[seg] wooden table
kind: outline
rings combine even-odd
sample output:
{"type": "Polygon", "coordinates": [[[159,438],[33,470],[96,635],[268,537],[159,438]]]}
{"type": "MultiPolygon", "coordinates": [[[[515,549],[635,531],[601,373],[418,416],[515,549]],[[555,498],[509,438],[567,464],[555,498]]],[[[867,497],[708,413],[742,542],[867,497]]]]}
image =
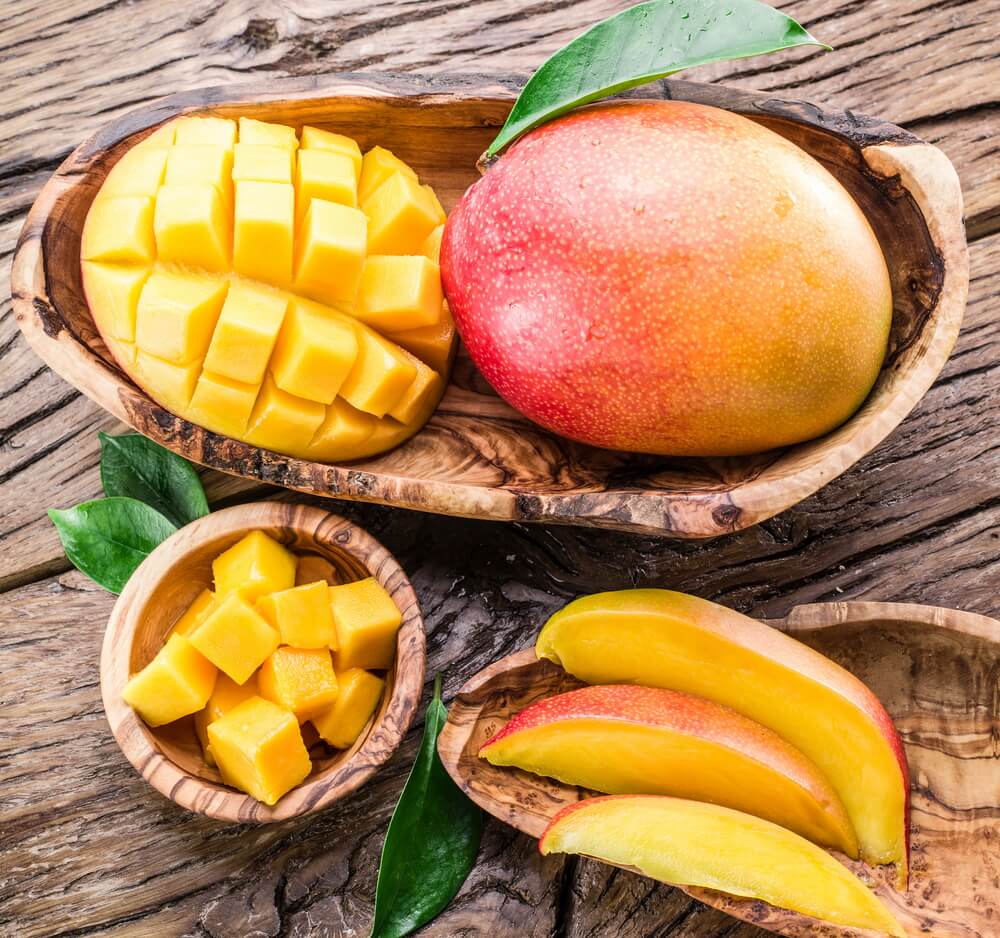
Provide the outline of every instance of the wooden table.
{"type": "MultiPolygon", "coordinates": [[[[965,190],[972,261],[971,299],[959,345],[942,377],[903,425],[869,457],[807,502],[757,528],[708,543],[681,543],[595,531],[463,521],[362,505],[339,506],[396,552],[419,592],[428,627],[429,677],[441,670],[449,697],[468,676],[503,654],[529,645],[544,616],[578,593],[634,585],[670,585],[761,615],[782,615],[797,603],[855,598],[912,601],[1000,614],[1000,103],[1000,0],[794,0],[783,7],[838,50],[825,56],[802,51],[692,72],[699,77],[881,115],[941,146],[957,165],[965,190]]],[[[70,569],[44,511],[99,495],[97,429],[120,429],[101,410],[42,366],[20,338],[6,293],[0,330],[0,585],[5,588],[0,613],[0,935],[348,936],[368,934],[379,849],[390,811],[414,755],[419,727],[376,780],[346,804],[309,821],[256,828],[227,826],[185,813],[147,788],[114,745],[101,709],[97,668],[100,639],[113,599],[70,569]]],[[[5,285],[15,238],[36,192],[76,142],[128,109],[172,91],[273,76],[359,70],[526,74],[583,27],[627,5],[623,0],[229,0],[15,0],[4,7],[0,37],[0,247],[5,285]]],[[[424,934],[512,936],[662,936],[751,938],[763,934],[647,880],[590,862],[538,857],[533,841],[490,822],[477,867],[455,902],[424,934]]],[[[210,474],[205,478],[215,507],[259,496],[261,488],[210,474]]]]}

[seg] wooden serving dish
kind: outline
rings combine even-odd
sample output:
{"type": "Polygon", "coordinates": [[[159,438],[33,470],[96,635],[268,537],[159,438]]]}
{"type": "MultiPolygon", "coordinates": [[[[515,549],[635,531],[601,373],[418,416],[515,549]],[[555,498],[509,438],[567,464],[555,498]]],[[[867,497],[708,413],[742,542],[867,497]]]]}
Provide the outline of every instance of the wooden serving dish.
{"type": "Polygon", "coordinates": [[[212,434],[162,409],[115,366],[94,326],[82,292],[79,257],[80,235],[86,213],[107,172],[126,149],[168,118],[199,111],[334,128],[358,138],[364,148],[378,142],[397,152],[431,183],[449,209],[477,176],[476,162],[512,106],[512,91],[482,79],[449,77],[426,82],[398,76],[345,75],[285,80],[176,95],[126,115],[76,149],[43,188],[23,228],[13,264],[12,291],[18,323],[36,352],[58,373],[127,424],[191,460],[227,472],[323,496],[367,500],[428,511],[490,519],[571,523],[693,538],[713,536],[751,526],[799,502],[838,475],[873,448],[906,416],[941,371],[957,336],[966,301],[968,268],[958,176],[943,153],[894,125],[863,116],[715,85],[670,81],[647,87],[643,93],[719,106],[746,115],[794,141],[824,163],[848,187],[867,215],[885,251],[895,292],[890,354],[864,408],[842,427],[820,439],[758,456],[726,459],[672,459],[598,450],[556,437],[524,419],[496,395],[461,353],[440,409],[421,433],[391,453],[349,464],[327,465],[291,458],[212,434]]]}
{"type": "MultiPolygon", "coordinates": [[[[1000,663],[1000,621],[944,608],[901,604],[852,602],[798,606],[787,618],[768,622],[844,665],[876,693],[893,718],[904,741],[911,774],[911,873],[906,894],[894,890],[894,867],[875,869],[841,858],[880,894],[909,935],[939,938],[993,938],[1000,913],[1000,884],[997,879],[997,840],[1000,835],[1000,762],[996,757],[995,731],[1000,714],[995,691],[1000,663]]],[[[559,809],[589,795],[586,791],[518,770],[493,766],[476,755],[481,745],[501,728],[512,715],[535,701],[583,685],[551,662],[538,660],[532,648],[506,657],[473,677],[456,696],[439,740],[439,753],[448,772],[470,797],[491,814],[536,838],[559,809]]],[[[756,901],[738,899],[708,890],[688,888],[691,895],[738,918],[791,938],[858,938],[872,933],[830,925],[756,901]]]]}
{"type": "Polygon", "coordinates": [[[123,753],[148,783],[182,807],[221,820],[237,822],[278,821],[319,810],[361,787],[399,746],[417,710],[422,691],[425,665],[425,634],[417,599],[406,575],[389,552],[369,534],[347,520],[317,508],[276,502],[257,502],[222,510],[189,524],[158,546],[132,575],[112,611],[103,641],[100,669],[103,704],[112,731],[123,753]],[[313,773],[272,807],[223,784],[219,772],[204,761],[191,717],[155,729],[148,727],[120,697],[129,676],[145,666],[160,648],[174,622],[200,591],[211,583],[211,561],[255,528],[260,529],[296,553],[320,555],[331,562],[341,583],[373,575],[389,592],[403,614],[394,666],[387,674],[385,692],[371,723],[349,750],[335,752],[320,741],[309,749],[314,761],[313,773]]]}

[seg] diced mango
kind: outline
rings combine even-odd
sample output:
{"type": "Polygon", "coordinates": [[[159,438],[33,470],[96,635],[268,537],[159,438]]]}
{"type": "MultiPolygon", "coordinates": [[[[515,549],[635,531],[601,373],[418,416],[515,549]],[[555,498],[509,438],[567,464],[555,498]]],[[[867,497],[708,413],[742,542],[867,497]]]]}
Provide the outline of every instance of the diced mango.
{"type": "Polygon", "coordinates": [[[416,370],[401,350],[370,330],[359,327],[357,332],[358,342],[358,353],[354,368],[341,386],[339,394],[355,408],[380,417],[397,404],[416,376],[416,370]]]}
{"type": "Polygon", "coordinates": [[[82,275],[86,293],[91,303],[99,304],[106,314],[102,322],[102,328],[105,334],[125,342],[135,342],[136,313],[142,288],[150,275],[151,267],[130,267],[83,261],[82,266],[82,275]]]}
{"type": "Polygon", "coordinates": [[[299,555],[296,573],[296,585],[304,585],[321,580],[331,585],[335,585],[340,579],[335,568],[331,562],[325,558],[314,554],[299,555]]]}
{"type": "Polygon", "coordinates": [[[371,437],[374,432],[378,421],[376,417],[356,409],[341,398],[337,398],[328,406],[325,419],[317,431],[310,444],[310,452],[314,458],[325,461],[354,458],[360,446],[371,437]]]}
{"type": "Polygon", "coordinates": [[[245,180],[284,183],[292,183],[294,152],[284,147],[240,142],[236,145],[232,177],[235,182],[245,180]]]}
{"type": "Polygon", "coordinates": [[[413,435],[419,427],[418,425],[411,426],[403,424],[387,416],[376,422],[375,429],[371,436],[362,444],[358,448],[351,458],[358,459],[364,458],[375,454],[387,452],[413,435]]]}
{"type": "Polygon", "coordinates": [[[384,680],[364,670],[355,668],[338,674],[339,689],[336,701],[331,707],[311,716],[310,721],[323,739],[336,749],[347,749],[353,745],[373,715],[383,694],[385,684],[384,680]]]}
{"type": "Polygon", "coordinates": [[[357,207],[357,181],[352,160],[344,154],[322,150],[301,150],[298,155],[296,170],[296,217],[298,221],[304,217],[311,201],[319,199],[351,207],[357,207]]]}
{"type": "Polygon", "coordinates": [[[435,324],[419,328],[388,334],[387,338],[423,361],[442,375],[447,374],[455,344],[456,332],[452,316],[446,302],[442,304],[442,314],[435,324]]]}
{"type": "Polygon", "coordinates": [[[252,444],[268,448],[278,440],[283,447],[295,452],[304,452],[321,424],[325,416],[325,408],[322,404],[293,395],[280,389],[269,374],[262,385],[245,437],[252,444]]]}
{"type": "Polygon", "coordinates": [[[126,264],[147,264],[156,257],[156,248],[153,232],[154,207],[152,198],[145,196],[119,196],[103,197],[99,195],[90,209],[83,230],[81,248],[81,259],[126,264]]]}
{"type": "Polygon", "coordinates": [[[443,381],[433,369],[411,356],[411,360],[416,370],[416,377],[399,401],[389,410],[389,416],[405,424],[413,423],[420,419],[435,406],[443,391],[443,381]]]}
{"type": "Polygon", "coordinates": [[[290,285],[292,275],[293,250],[294,190],[292,185],[272,182],[240,181],[236,185],[234,224],[233,268],[237,273],[280,286],[290,285]]]}
{"type": "Polygon", "coordinates": [[[421,247],[421,253],[436,264],[440,265],[440,249],[444,228],[444,224],[439,224],[426,238],[421,247]]]}
{"type": "Polygon", "coordinates": [[[168,150],[165,148],[151,147],[144,144],[133,148],[125,152],[109,173],[101,190],[101,197],[130,195],[151,197],[155,195],[163,179],[168,150]]]}
{"type": "Polygon", "coordinates": [[[402,331],[433,325],[441,316],[443,297],[439,267],[425,256],[392,256],[376,255],[367,257],[362,275],[358,303],[354,313],[361,320],[381,331],[402,331]]]}
{"type": "Polygon", "coordinates": [[[296,243],[295,272],[295,289],[313,299],[332,304],[344,303],[352,304],[356,297],[364,265],[367,237],[367,217],[359,210],[314,197],[310,203],[298,232],[296,243]]]}
{"type": "Polygon", "coordinates": [[[293,302],[280,335],[271,363],[271,372],[278,387],[290,394],[328,405],[335,398],[345,379],[352,370],[357,356],[358,342],[354,325],[348,321],[333,318],[323,311],[300,302],[293,302]]]}
{"type": "MultiPolygon", "coordinates": [[[[230,202],[232,195],[233,150],[218,146],[200,145],[179,145],[170,149],[166,164],[164,185],[188,186],[193,185],[210,185],[215,187],[226,202],[230,202]]],[[[165,197],[160,193],[159,198],[165,197]]]]}
{"type": "Polygon", "coordinates": [[[177,145],[184,144],[211,145],[232,148],[236,139],[236,123],[228,118],[208,117],[187,117],[177,120],[173,125],[175,134],[174,141],[177,145]]]}
{"type": "Polygon", "coordinates": [[[219,672],[211,695],[205,707],[195,715],[195,729],[203,750],[206,762],[210,765],[215,765],[215,760],[212,754],[208,734],[208,726],[223,716],[241,703],[258,695],[257,675],[253,675],[243,684],[237,684],[223,672],[219,672]]]}
{"type": "Polygon", "coordinates": [[[173,634],[150,663],[130,679],[123,691],[123,698],[149,726],[159,726],[200,710],[209,699],[216,677],[216,668],[197,651],[187,637],[173,634]]]}
{"type": "Polygon", "coordinates": [[[227,283],[200,276],[157,270],[147,280],[140,294],[137,309],[136,342],[140,350],[172,363],[182,365],[203,359],[221,310],[226,293],[227,283]]]}
{"type": "Polygon", "coordinates": [[[294,713],[301,723],[312,714],[332,705],[338,694],[338,683],[333,667],[329,648],[301,648],[282,646],[275,650],[261,668],[259,683],[261,696],[294,713]]]}
{"type": "Polygon", "coordinates": [[[402,620],[400,611],[387,591],[373,576],[362,580],[328,588],[337,636],[337,648],[335,658],[335,666],[338,673],[354,668],[373,669],[386,669],[391,665],[396,649],[396,635],[402,620]]]}
{"type": "Polygon", "coordinates": [[[288,711],[261,697],[251,697],[209,725],[208,736],[212,751],[225,781],[268,805],[273,805],[289,790],[302,782],[312,769],[296,718],[288,711]]]}
{"type": "Polygon", "coordinates": [[[239,144],[264,145],[282,148],[289,151],[294,151],[298,145],[295,129],[289,126],[261,121],[253,118],[239,117],[239,144]]]}
{"type": "Polygon", "coordinates": [[[369,219],[368,234],[368,253],[375,255],[385,254],[414,255],[421,253],[423,243],[440,221],[434,206],[416,179],[403,173],[395,173],[379,186],[362,205],[369,219]]]}
{"type": "Polygon", "coordinates": [[[327,583],[322,580],[271,593],[258,600],[258,609],[279,632],[283,644],[304,649],[327,648],[336,647],[336,637],[327,583]]]}
{"type": "Polygon", "coordinates": [[[170,633],[186,636],[197,627],[200,623],[215,606],[216,600],[215,595],[211,590],[206,588],[200,593],[173,625],[170,633]]]}
{"type": "Polygon", "coordinates": [[[201,359],[182,365],[177,365],[140,350],[137,354],[135,362],[137,373],[141,381],[147,386],[156,388],[156,399],[167,408],[175,412],[184,411],[188,407],[201,371],[201,359]]]}
{"type": "Polygon", "coordinates": [[[288,304],[287,299],[280,294],[243,283],[234,283],[230,288],[214,331],[204,363],[206,369],[236,381],[258,385],[262,380],[285,317],[288,304]]]}
{"type": "Polygon", "coordinates": [[[162,149],[168,148],[174,144],[176,135],[176,126],[179,121],[168,121],[167,123],[159,127],[140,142],[134,149],[151,149],[155,148],[162,149]]]}
{"type": "Polygon", "coordinates": [[[296,556],[262,531],[258,530],[251,532],[216,558],[212,565],[216,594],[221,598],[238,591],[248,600],[253,601],[266,594],[291,588],[294,584],[296,567],[296,556]]]}
{"type": "Polygon", "coordinates": [[[392,175],[398,173],[409,176],[415,180],[418,176],[411,167],[394,155],[391,151],[379,146],[375,146],[364,155],[358,186],[358,194],[359,202],[363,207],[368,198],[372,194],[392,175]]]}
{"type": "Polygon", "coordinates": [[[244,683],[279,645],[278,632],[267,622],[239,592],[231,592],[219,601],[217,605],[189,636],[191,644],[206,658],[238,684],[244,683]]]}
{"type": "Polygon", "coordinates": [[[245,431],[257,398],[258,387],[256,383],[246,384],[204,369],[199,377],[189,405],[191,419],[214,432],[238,439],[245,431]]]}
{"type": "Polygon", "coordinates": [[[229,270],[231,249],[231,229],[228,210],[218,189],[208,183],[190,183],[186,184],[166,184],[161,188],[154,214],[154,229],[157,254],[161,260],[222,272],[229,270]]]}
{"type": "Polygon", "coordinates": [[[301,140],[301,145],[303,149],[328,151],[342,154],[350,158],[354,166],[356,179],[360,179],[363,157],[359,146],[353,138],[309,126],[305,126],[302,131],[301,140]]]}
{"type": "Polygon", "coordinates": [[[423,184],[421,187],[425,194],[427,203],[439,226],[443,226],[447,217],[442,205],[434,189],[428,184],[423,184]]]}

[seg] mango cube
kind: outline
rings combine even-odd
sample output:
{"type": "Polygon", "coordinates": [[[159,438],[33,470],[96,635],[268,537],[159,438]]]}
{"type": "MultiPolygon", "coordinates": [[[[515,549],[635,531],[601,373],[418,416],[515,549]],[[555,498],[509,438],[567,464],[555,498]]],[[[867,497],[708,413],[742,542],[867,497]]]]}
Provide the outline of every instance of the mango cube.
{"type": "Polygon", "coordinates": [[[123,691],[123,698],[149,726],[160,726],[200,710],[208,700],[216,680],[216,668],[197,651],[186,636],[172,634],[150,663],[130,679],[123,691]]]}
{"type": "Polygon", "coordinates": [[[206,183],[166,184],[161,188],[154,213],[154,230],[157,254],[161,260],[222,272],[229,269],[231,249],[230,223],[227,209],[218,188],[206,183]]]}
{"type": "Polygon", "coordinates": [[[294,151],[298,145],[295,129],[285,125],[267,122],[240,116],[238,130],[240,144],[264,145],[282,148],[289,151],[294,151]]]}
{"type": "Polygon", "coordinates": [[[210,589],[204,589],[195,599],[173,625],[170,633],[186,636],[200,623],[215,606],[216,600],[215,595],[210,589]]]}
{"type": "Polygon", "coordinates": [[[203,277],[157,270],[147,280],[140,294],[137,310],[136,341],[139,349],[165,361],[180,365],[188,364],[204,356],[221,310],[226,293],[227,283],[203,277]]]}
{"type": "Polygon", "coordinates": [[[282,329],[271,363],[271,372],[278,387],[287,392],[303,398],[325,404],[332,402],[353,367],[357,356],[358,343],[355,327],[349,321],[336,319],[302,303],[293,303],[288,317],[282,329]]]}
{"type": "Polygon", "coordinates": [[[105,313],[102,327],[105,334],[125,342],[134,342],[138,302],[141,291],[150,273],[150,267],[130,267],[83,261],[82,274],[86,292],[92,304],[100,306],[105,313]]]}
{"type": "Polygon", "coordinates": [[[253,675],[242,685],[235,682],[224,673],[219,671],[213,690],[205,707],[195,715],[195,730],[201,744],[207,764],[215,765],[215,760],[212,754],[208,734],[208,726],[223,716],[244,701],[258,695],[257,675],[253,675]]]}
{"type": "Polygon", "coordinates": [[[301,145],[303,149],[328,151],[344,155],[351,159],[355,172],[355,176],[358,180],[361,174],[363,157],[359,146],[354,139],[344,135],[327,131],[306,125],[302,130],[301,145]]]}
{"type": "Polygon", "coordinates": [[[436,264],[440,265],[440,250],[444,229],[444,224],[439,224],[426,238],[421,247],[421,253],[436,264]]]}
{"type": "Polygon", "coordinates": [[[251,532],[216,558],[212,566],[217,595],[222,598],[237,591],[250,602],[266,594],[291,588],[294,584],[296,567],[296,557],[261,530],[251,532]]]}
{"type": "Polygon", "coordinates": [[[347,156],[340,153],[321,150],[301,150],[298,155],[295,178],[296,190],[296,219],[301,221],[314,198],[353,207],[357,207],[357,181],[352,160],[347,156]]]}
{"type": "Polygon", "coordinates": [[[396,636],[402,620],[400,611],[387,591],[373,576],[362,580],[328,588],[337,636],[335,666],[338,673],[355,668],[370,669],[385,669],[390,667],[396,651],[396,636]]]}
{"type": "Polygon", "coordinates": [[[336,647],[336,637],[329,596],[329,589],[325,579],[269,594],[258,601],[258,608],[271,624],[279,630],[282,643],[298,648],[308,649],[336,647]]]}
{"type": "Polygon", "coordinates": [[[443,207],[434,189],[428,184],[423,184],[421,187],[425,194],[427,202],[432,213],[435,217],[439,226],[443,226],[447,217],[443,207]]]}
{"type": "Polygon", "coordinates": [[[365,263],[355,316],[380,331],[398,331],[419,328],[437,323],[441,315],[443,296],[439,267],[425,256],[376,256],[369,256],[365,263]]]}
{"type": "Polygon", "coordinates": [[[311,762],[303,741],[297,720],[292,713],[258,696],[242,702],[208,726],[208,737],[213,755],[225,780],[265,804],[273,805],[289,790],[303,781],[311,770],[311,762]]]}
{"type": "MultiPolygon", "coordinates": [[[[259,683],[261,696],[293,712],[301,723],[312,713],[330,706],[336,699],[338,692],[338,683],[333,667],[329,648],[300,648],[281,646],[271,655],[260,669],[259,683]]],[[[330,589],[323,583],[324,590],[330,589]]]]}
{"type": "Polygon", "coordinates": [[[439,222],[439,216],[420,184],[414,177],[399,172],[392,175],[375,190],[362,205],[369,219],[368,234],[368,253],[375,255],[393,254],[404,255],[420,255],[423,243],[439,222]]]}
{"type": "Polygon", "coordinates": [[[244,383],[210,372],[206,369],[200,374],[189,404],[190,418],[214,432],[238,439],[245,431],[257,399],[258,385],[244,383]]]}
{"type": "Polygon", "coordinates": [[[109,173],[101,190],[101,197],[121,195],[146,196],[154,197],[163,179],[168,150],[165,148],[151,147],[144,143],[125,152],[109,173]]]}
{"type": "Polygon", "coordinates": [[[389,416],[405,424],[410,424],[425,418],[436,404],[443,391],[443,381],[435,371],[417,359],[410,358],[416,370],[416,377],[404,394],[390,410],[389,416]]]}
{"type": "Polygon", "coordinates": [[[359,327],[357,334],[358,340],[358,352],[354,368],[341,386],[339,393],[346,401],[359,410],[381,417],[399,401],[416,376],[416,370],[401,350],[370,330],[359,327]]]}
{"type": "Polygon", "coordinates": [[[281,286],[290,284],[292,276],[294,207],[295,195],[292,185],[272,182],[242,181],[236,183],[234,227],[233,267],[236,272],[252,278],[281,286]]]}
{"type": "Polygon", "coordinates": [[[292,183],[294,153],[289,148],[240,142],[236,146],[232,177],[235,182],[246,180],[283,183],[292,183]]]}
{"type": "Polygon", "coordinates": [[[83,260],[97,260],[110,263],[143,264],[151,262],[157,256],[153,232],[154,207],[152,198],[145,196],[113,196],[104,198],[99,196],[94,202],[87,217],[82,235],[81,256],[83,260]]]}
{"type": "Polygon", "coordinates": [[[255,445],[268,447],[281,440],[282,446],[295,451],[305,451],[325,417],[325,408],[323,404],[293,395],[280,389],[268,374],[261,387],[245,438],[255,445]]]}
{"type": "Polygon", "coordinates": [[[215,187],[227,204],[231,201],[232,187],[233,151],[219,146],[197,145],[178,145],[169,150],[166,163],[164,185],[188,186],[193,185],[207,185],[215,187]]]}
{"type": "Polygon", "coordinates": [[[236,140],[236,123],[230,119],[214,117],[184,117],[173,123],[174,141],[179,144],[213,145],[231,149],[236,140]]]}
{"type": "Polygon", "coordinates": [[[314,197],[310,203],[298,231],[295,260],[295,289],[322,302],[352,304],[357,294],[364,266],[367,237],[367,217],[359,210],[314,197]]]}
{"type": "Polygon", "coordinates": [[[244,683],[279,645],[279,635],[239,592],[232,592],[221,600],[189,636],[190,643],[206,658],[238,684],[244,683]]]}
{"type": "Polygon", "coordinates": [[[358,185],[358,192],[359,202],[363,207],[368,198],[393,174],[400,173],[416,180],[417,175],[411,167],[394,155],[391,151],[376,145],[363,156],[362,167],[358,185]]]}
{"type": "Polygon", "coordinates": [[[442,375],[447,372],[455,344],[456,332],[453,319],[446,303],[443,303],[441,316],[435,324],[414,329],[390,333],[387,338],[423,361],[442,375]]]}
{"type": "Polygon", "coordinates": [[[339,690],[335,703],[330,707],[313,715],[310,721],[323,739],[336,749],[347,749],[353,745],[374,713],[382,696],[385,685],[384,680],[364,670],[355,668],[340,673],[338,677],[339,690]]]}
{"type": "Polygon", "coordinates": [[[188,407],[201,372],[201,361],[197,360],[181,365],[171,363],[143,351],[139,349],[135,361],[136,371],[142,382],[147,386],[156,389],[156,399],[172,411],[183,411],[188,407]]]}
{"type": "Polygon", "coordinates": [[[352,458],[362,444],[373,435],[378,421],[375,417],[356,409],[341,398],[337,398],[327,408],[326,417],[311,441],[310,450],[314,458],[326,461],[352,458]]]}
{"type": "Polygon", "coordinates": [[[286,314],[288,302],[282,295],[247,284],[234,283],[230,288],[217,323],[203,366],[208,370],[236,381],[251,384],[260,384],[286,314]]]}

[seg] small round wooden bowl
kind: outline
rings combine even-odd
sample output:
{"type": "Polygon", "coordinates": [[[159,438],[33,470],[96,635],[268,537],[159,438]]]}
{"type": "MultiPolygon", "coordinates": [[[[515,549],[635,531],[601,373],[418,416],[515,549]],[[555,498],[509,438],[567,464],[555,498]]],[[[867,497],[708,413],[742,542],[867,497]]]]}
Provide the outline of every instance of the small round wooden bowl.
{"type": "Polygon", "coordinates": [[[126,758],[154,788],[184,808],[221,820],[236,822],[271,822],[296,817],[328,806],[362,786],[398,747],[410,725],[420,700],[425,672],[425,635],[416,595],[405,573],[390,553],[367,532],[343,518],[318,508],[275,502],[257,502],[219,511],[188,525],[157,547],[133,574],[114,607],[105,633],[100,669],[103,704],[113,734],[126,758]],[[373,576],[385,587],[402,612],[395,663],[386,676],[386,689],[372,722],[349,750],[316,752],[325,744],[312,747],[313,771],[307,779],[270,807],[224,784],[218,771],[205,763],[191,717],[157,728],[149,728],[120,696],[127,680],[153,658],[179,615],[212,580],[211,561],[251,531],[260,529],[294,552],[321,555],[333,565],[340,583],[373,576]]]}

